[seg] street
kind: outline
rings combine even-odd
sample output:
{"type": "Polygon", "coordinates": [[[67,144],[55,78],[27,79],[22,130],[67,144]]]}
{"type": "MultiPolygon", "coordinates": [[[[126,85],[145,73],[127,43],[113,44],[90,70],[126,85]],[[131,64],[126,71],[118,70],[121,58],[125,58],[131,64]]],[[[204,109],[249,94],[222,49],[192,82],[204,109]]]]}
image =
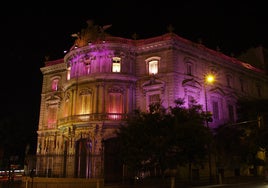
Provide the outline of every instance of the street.
{"type": "Polygon", "coordinates": [[[257,182],[244,183],[234,184],[228,184],[216,185],[202,186],[198,186],[194,188],[268,188],[268,182],[259,182],[261,181],[257,182]]]}

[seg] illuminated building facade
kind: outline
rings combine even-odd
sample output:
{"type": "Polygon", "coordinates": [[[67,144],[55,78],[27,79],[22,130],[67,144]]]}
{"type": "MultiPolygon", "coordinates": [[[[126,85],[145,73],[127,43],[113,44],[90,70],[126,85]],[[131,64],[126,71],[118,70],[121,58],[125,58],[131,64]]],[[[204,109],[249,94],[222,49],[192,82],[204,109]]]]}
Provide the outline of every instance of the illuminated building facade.
{"type": "Polygon", "coordinates": [[[106,176],[107,177],[116,172],[109,172],[116,160],[112,158],[112,152],[109,148],[112,144],[111,140],[115,137],[115,131],[118,126],[125,123],[126,118],[136,109],[147,110],[150,103],[161,101],[164,107],[173,106],[176,99],[181,98],[185,99],[185,105],[190,105],[193,99],[204,106],[207,101],[207,109],[213,113],[213,122],[208,123],[211,127],[230,122],[236,122],[237,118],[236,107],[236,102],[239,97],[260,98],[268,98],[267,76],[265,72],[249,64],[207,48],[203,45],[184,39],[173,33],[167,33],[161,36],[146,39],[136,40],[110,36],[105,33],[97,27],[89,24],[81,33],[74,35],[76,39],[74,44],[62,59],[47,61],[41,69],[43,76],[37,149],[36,153],[37,157],[36,170],[41,174],[62,177],[71,177],[94,178],[106,176]],[[207,73],[215,74],[215,83],[206,86],[207,99],[205,102],[204,81],[207,73]]]}

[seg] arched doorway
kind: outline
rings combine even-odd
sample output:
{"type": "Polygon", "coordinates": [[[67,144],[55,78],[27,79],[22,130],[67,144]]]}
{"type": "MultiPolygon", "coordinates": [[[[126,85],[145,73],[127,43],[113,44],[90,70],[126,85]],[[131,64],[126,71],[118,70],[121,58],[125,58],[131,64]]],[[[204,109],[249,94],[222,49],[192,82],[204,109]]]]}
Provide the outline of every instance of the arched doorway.
{"type": "Polygon", "coordinates": [[[75,176],[79,178],[90,178],[91,176],[92,170],[91,165],[92,167],[91,160],[91,148],[92,144],[90,139],[89,139],[82,138],[77,141],[76,140],[75,151],[75,176]]]}

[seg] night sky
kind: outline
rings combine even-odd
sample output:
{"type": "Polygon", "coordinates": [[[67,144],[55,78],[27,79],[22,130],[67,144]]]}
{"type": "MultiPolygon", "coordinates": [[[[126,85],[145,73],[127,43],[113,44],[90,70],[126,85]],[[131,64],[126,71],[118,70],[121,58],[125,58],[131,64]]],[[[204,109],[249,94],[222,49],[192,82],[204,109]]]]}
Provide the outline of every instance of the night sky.
{"type": "Polygon", "coordinates": [[[233,54],[238,55],[249,48],[261,45],[268,48],[267,10],[265,5],[256,1],[244,2],[240,4],[234,1],[194,1],[190,0],[184,1],[153,1],[150,3],[143,1],[113,1],[117,3],[109,1],[89,2],[86,5],[78,1],[74,1],[69,4],[64,4],[56,5],[52,3],[47,3],[38,2],[38,5],[32,4],[11,5],[3,6],[0,20],[1,34],[1,72],[0,76],[1,80],[1,106],[0,119],[11,118],[23,118],[26,123],[22,126],[27,126],[26,130],[30,129],[37,130],[39,113],[42,78],[40,68],[44,66],[45,56],[49,56],[51,60],[62,58],[64,50],[68,50],[72,45],[74,41],[70,34],[76,33],[87,26],[86,20],[93,20],[95,24],[100,26],[112,24],[112,27],[106,30],[109,34],[121,37],[131,38],[135,32],[140,39],[166,34],[168,25],[172,25],[175,33],[184,38],[197,42],[201,40],[204,45],[212,49],[219,47],[222,52],[227,55],[233,54]]]}

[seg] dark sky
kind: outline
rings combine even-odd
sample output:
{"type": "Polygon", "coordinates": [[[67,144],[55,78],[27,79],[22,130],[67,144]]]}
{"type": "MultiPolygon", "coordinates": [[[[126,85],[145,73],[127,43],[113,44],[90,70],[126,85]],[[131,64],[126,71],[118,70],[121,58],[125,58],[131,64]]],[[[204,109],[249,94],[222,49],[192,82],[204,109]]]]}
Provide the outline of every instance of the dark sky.
{"type": "Polygon", "coordinates": [[[232,53],[236,55],[251,47],[262,45],[268,48],[267,10],[265,4],[255,1],[241,1],[242,3],[234,1],[192,1],[194,0],[181,1],[171,0],[145,2],[147,1],[128,1],[100,1],[96,2],[88,1],[88,5],[78,1],[67,3],[57,3],[57,5],[47,2],[38,1],[38,4],[21,4],[11,5],[3,6],[0,14],[1,40],[1,72],[0,76],[1,80],[1,107],[0,118],[21,116],[29,121],[28,126],[37,129],[38,122],[42,79],[42,75],[40,69],[44,64],[45,55],[55,59],[63,57],[63,51],[70,48],[74,41],[70,34],[79,32],[81,29],[86,27],[86,20],[91,19],[99,26],[111,24],[113,26],[106,31],[112,35],[129,38],[135,33],[141,38],[153,37],[167,33],[167,27],[171,24],[174,28],[174,32],[180,36],[195,42],[201,39],[204,45],[213,49],[220,48],[222,52],[229,56],[232,53]]]}

